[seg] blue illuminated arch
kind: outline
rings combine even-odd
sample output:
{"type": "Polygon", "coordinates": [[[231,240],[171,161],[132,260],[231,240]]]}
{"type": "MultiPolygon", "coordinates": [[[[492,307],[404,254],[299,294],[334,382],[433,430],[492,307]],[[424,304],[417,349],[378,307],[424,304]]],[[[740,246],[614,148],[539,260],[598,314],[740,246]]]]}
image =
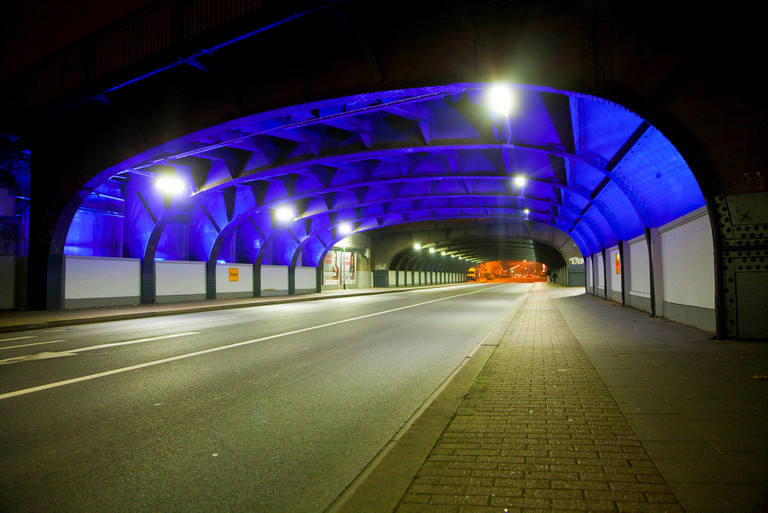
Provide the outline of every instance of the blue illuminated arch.
{"type": "Polygon", "coordinates": [[[174,140],[122,163],[94,177],[72,202],[77,208],[71,219],[59,220],[68,227],[63,253],[208,261],[213,266],[224,251],[227,259],[288,265],[316,265],[337,239],[334,229],[341,220],[354,223],[358,232],[412,220],[487,218],[512,219],[527,207],[531,218],[567,232],[585,256],[630,239],[703,206],[705,201],[693,174],[673,145],[649,122],[615,103],[588,95],[536,86],[510,85],[518,96],[519,110],[507,120],[489,113],[484,97],[489,84],[454,84],[445,86],[370,93],[282,108],[237,120],[174,140]],[[153,188],[153,178],[169,171],[184,180],[190,194],[185,198],[165,198],[153,188]],[[285,201],[296,207],[296,220],[287,227],[277,225],[271,211],[285,201]],[[515,190],[510,179],[519,173],[529,178],[523,190],[515,190]]]}

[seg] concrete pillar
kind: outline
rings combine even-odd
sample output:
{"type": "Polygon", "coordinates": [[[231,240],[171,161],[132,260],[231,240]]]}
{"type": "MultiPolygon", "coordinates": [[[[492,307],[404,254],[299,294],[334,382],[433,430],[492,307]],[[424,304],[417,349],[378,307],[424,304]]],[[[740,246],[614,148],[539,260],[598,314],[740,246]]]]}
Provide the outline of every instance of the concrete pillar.
{"type": "Polygon", "coordinates": [[[261,262],[260,260],[253,264],[253,297],[261,297],[261,262]]]}
{"type": "Polygon", "coordinates": [[[214,259],[213,261],[209,260],[206,264],[206,299],[216,299],[216,269],[217,263],[214,259]]]}
{"type": "Polygon", "coordinates": [[[653,316],[663,317],[663,277],[662,268],[661,239],[657,228],[646,228],[646,241],[648,245],[649,255],[649,264],[651,312],[653,316]]]}
{"type": "Polygon", "coordinates": [[[619,251],[621,266],[621,295],[622,305],[626,306],[629,298],[629,289],[631,282],[631,268],[629,242],[627,241],[619,241],[619,251]]]}

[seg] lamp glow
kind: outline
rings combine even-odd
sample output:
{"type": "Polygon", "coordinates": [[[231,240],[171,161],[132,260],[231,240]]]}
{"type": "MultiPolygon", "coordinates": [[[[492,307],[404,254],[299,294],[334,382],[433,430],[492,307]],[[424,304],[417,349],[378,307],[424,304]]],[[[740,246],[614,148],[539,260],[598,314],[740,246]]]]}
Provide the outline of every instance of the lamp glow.
{"type": "Polygon", "coordinates": [[[172,195],[177,195],[183,192],[185,188],[185,183],[180,179],[170,175],[164,175],[157,178],[154,185],[162,192],[172,195]]]}
{"type": "Polygon", "coordinates": [[[348,223],[342,223],[339,227],[338,229],[339,233],[343,234],[347,234],[351,233],[352,229],[352,226],[348,223]]]}
{"type": "Polygon", "coordinates": [[[436,249],[435,251],[435,248],[430,248],[430,253],[435,253],[436,249]]]}
{"type": "Polygon", "coordinates": [[[527,178],[524,176],[520,175],[513,177],[513,183],[518,187],[524,187],[527,182],[527,178]]]}
{"type": "Polygon", "coordinates": [[[513,104],[512,92],[509,86],[505,84],[496,84],[488,92],[487,100],[492,111],[503,115],[508,116],[512,110],[513,104]]]}
{"type": "Polygon", "coordinates": [[[295,213],[292,207],[283,205],[275,209],[275,216],[279,223],[286,223],[291,221],[295,219],[295,213]]]}
{"type": "Polygon", "coordinates": [[[414,249],[419,250],[421,249],[421,245],[419,243],[415,243],[417,244],[414,244],[414,249]]]}

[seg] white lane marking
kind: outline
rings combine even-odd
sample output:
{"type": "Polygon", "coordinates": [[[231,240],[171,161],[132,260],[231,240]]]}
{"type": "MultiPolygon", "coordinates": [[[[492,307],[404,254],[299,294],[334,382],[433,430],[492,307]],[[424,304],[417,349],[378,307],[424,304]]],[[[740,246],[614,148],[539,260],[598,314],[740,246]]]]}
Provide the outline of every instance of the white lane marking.
{"type": "Polygon", "coordinates": [[[17,363],[25,361],[43,360],[70,356],[74,356],[75,353],[64,351],[59,352],[40,352],[38,353],[20,356],[0,360],[0,365],[5,365],[17,363]]]}
{"type": "Polygon", "coordinates": [[[11,338],[4,339],[0,340],[0,343],[13,341],[18,340],[34,338],[36,338],[36,334],[31,336],[23,336],[11,338]]]}
{"type": "Polygon", "coordinates": [[[41,342],[36,342],[27,344],[23,344],[12,346],[4,347],[0,347],[0,350],[14,349],[17,348],[27,347],[39,345],[43,345],[62,342],[66,341],[62,339],[63,340],[57,340],[41,342]]]}
{"type": "Polygon", "coordinates": [[[111,347],[136,344],[159,340],[168,339],[199,334],[202,332],[196,331],[191,331],[189,332],[183,332],[172,334],[146,338],[113,343],[110,343],[93,346],[88,346],[81,348],[70,350],[68,352],[76,353],[111,347]]]}
{"type": "Polygon", "coordinates": [[[224,317],[222,318],[198,319],[199,320],[178,323],[174,323],[165,325],[142,327],[139,329],[162,329],[181,326],[187,325],[216,322],[219,321],[235,319],[240,317],[224,317]]]}
{"type": "Polygon", "coordinates": [[[120,368],[38,386],[0,394],[0,400],[2,400],[60,387],[68,385],[155,366],[176,361],[226,350],[265,341],[347,323],[424,305],[490,290],[504,285],[503,284],[470,292],[424,302],[343,320],[268,336],[217,347],[153,361],[120,368]]]}
{"type": "Polygon", "coordinates": [[[159,340],[182,337],[202,333],[200,332],[185,332],[160,336],[120,342],[104,344],[56,352],[43,352],[34,354],[15,357],[0,360],[0,365],[15,363],[24,361],[50,359],[65,356],[73,356],[79,353],[99,349],[136,344],[159,340]]]}

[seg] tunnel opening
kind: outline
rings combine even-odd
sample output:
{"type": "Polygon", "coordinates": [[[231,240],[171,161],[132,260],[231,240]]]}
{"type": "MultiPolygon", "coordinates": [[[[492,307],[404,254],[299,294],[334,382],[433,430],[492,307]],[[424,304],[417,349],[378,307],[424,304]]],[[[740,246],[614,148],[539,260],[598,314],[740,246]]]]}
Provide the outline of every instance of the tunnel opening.
{"type": "Polygon", "coordinates": [[[476,280],[480,281],[484,280],[490,282],[510,282],[514,283],[527,282],[549,282],[548,277],[553,276],[556,280],[556,274],[549,270],[545,264],[539,262],[523,260],[497,260],[478,264],[475,269],[476,280]]]}

